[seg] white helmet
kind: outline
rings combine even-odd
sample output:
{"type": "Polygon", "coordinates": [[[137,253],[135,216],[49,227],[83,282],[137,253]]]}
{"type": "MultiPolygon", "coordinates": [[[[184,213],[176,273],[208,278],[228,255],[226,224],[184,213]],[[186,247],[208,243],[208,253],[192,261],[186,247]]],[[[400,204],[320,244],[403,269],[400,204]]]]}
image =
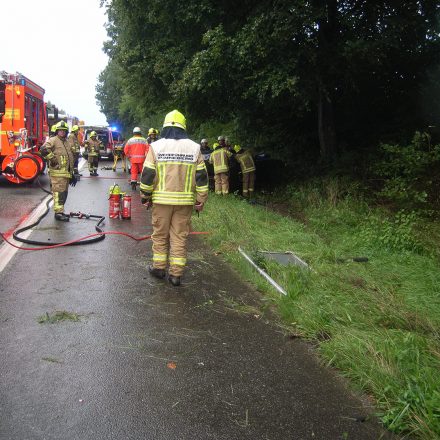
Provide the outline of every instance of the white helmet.
{"type": "Polygon", "coordinates": [[[139,127],[135,127],[133,130],[133,134],[137,133],[141,133],[141,129],[139,127]]]}

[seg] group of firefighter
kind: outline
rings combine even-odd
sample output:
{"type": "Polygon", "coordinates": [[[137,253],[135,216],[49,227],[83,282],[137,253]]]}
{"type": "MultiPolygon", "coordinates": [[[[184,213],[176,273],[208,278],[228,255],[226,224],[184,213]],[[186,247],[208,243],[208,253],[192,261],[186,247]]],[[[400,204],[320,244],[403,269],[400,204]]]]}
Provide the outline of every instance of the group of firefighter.
{"type": "MultiPolygon", "coordinates": [[[[153,247],[152,263],[147,267],[151,275],[162,280],[168,274],[168,281],[174,286],[179,286],[186,262],[186,244],[190,229],[192,211],[201,212],[208,197],[209,185],[207,162],[214,167],[215,194],[224,195],[229,194],[229,161],[234,157],[240,165],[243,178],[243,196],[248,197],[254,192],[255,166],[251,153],[237,145],[231,146],[227,138],[220,136],[211,151],[205,138],[199,144],[189,139],[186,130],[186,118],[178,110],[174,110],[165,116],[160,139],[158,130],[151,128],[146,139],[138,126],[133,129],[133,136],[122,146],[115,147],[115,161],[112,168],[115,172],[118,159],[125,156],[129,159],[131,168],[131,187],[135,191],[139,173],[141,203],[148,208],[152,205],[153,247]]],[[[55,220],[69,222],[70,216],[64,213],[64,205],[67,198],[69,185],[75,186],[79,177],[78,165],[81,143],[79,137],[79,127],[75,125],[70,130],[66,122],[61,121],[52,128],[52,135],[40,149],[41,156],[47,161],[54,203],[55,220]]],[[[100,141],[93,130],[83,144],[88,158],[90,176],[97,176],[100,141]]],[[[123,168],[125,172],[125,164],[123,160],[123,168]]]]}
{"type": "Polygon", "coordinates": [[[242,179],[242,196],[248,198],[253,198],[255,179],[255,172],[256,168],[251,151],[243,149],[240,145],[236,144],[233,148],[227,137],[219,136],[218,141],[213,144],[212,151],[209,147],[207,139],[202,139],[200,144],[202,153],[207,161],[213,166],[214,179],[215,185],[215,193],[219,195],[227,195],[229,192],[229,182],[230,160],[235,159],[239,164],[241,169],[242,179]]]}

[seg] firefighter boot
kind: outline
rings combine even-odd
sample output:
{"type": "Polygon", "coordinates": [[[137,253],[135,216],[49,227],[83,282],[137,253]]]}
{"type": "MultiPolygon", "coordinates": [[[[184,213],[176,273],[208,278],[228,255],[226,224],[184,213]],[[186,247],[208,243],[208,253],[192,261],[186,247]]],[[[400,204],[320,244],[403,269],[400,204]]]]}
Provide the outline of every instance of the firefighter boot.
{"type": "Polygon", "coordinates": [[[179,276],[169,275],[168,280],[172,285],[176,287],[180,285],[181,283],[181,277],[179,276]]]}
{"type": "Polygon", "coordinates": [[[149,265],[148,268],[150,274],[155,277],[159,279],[163,279],[165,276],[165,269],[161,269],[155,268],[151,265],[149,265]]]}
{"type": "Polygon", "coordinates": [[[55,219],[59,221],[68,222],[69,222],[69,216],[64,213],[60,212],[62,213],[55,213],[55,219]]]}

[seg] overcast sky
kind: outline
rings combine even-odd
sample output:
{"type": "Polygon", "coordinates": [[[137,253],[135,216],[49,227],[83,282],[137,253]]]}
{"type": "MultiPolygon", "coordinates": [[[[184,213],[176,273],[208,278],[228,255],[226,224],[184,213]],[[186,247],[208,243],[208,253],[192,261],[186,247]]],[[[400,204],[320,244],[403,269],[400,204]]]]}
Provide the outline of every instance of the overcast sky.
{"type": "Polygon", "coordinates": [[[103,42],[108,39],[104,26],[106,20],[105,9],[99,7],[100,0],[77,0],[73,1],[59,0],[0,0],[1,32],[0,55],[0,70],[14,73],[18,71],[45,89],[45,100],[54,103],[69,114],[80,118],[87,124],[103,125],[107,123],[104,115],[100,112],[95,100],[97,77],[105,67],[108,59],[102,50],[103,42]]]}

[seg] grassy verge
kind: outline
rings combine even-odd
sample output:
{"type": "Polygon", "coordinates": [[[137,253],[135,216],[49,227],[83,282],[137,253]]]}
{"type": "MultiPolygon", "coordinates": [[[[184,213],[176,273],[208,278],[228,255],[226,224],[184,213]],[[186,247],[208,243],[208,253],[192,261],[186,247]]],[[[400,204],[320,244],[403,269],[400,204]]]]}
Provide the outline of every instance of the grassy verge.
{"type": "Polygon", "coordinates": [[[319,189],[312,187],[292,190],[278,206],[286,215],[282,215],[265,206],[250,204],[233,196],[225,197],[211,196],[203,214],[194,220],[194,228],[212,232],[205,240],[264,294],[268,302],[275,302],[285,323],[292,332],[316,343],[319,351],[326,363],[339,369],[355,386],[375,399],[380,417],[387,428],[399,434],[410,434],[419,439],[440,438],[440,269],[439,260],[440,228],[437,223],[424,223],[413,213],[400,212],[392,216],[378,209],[373,209],[346,190],[342,192],[329,185],[319,189]],[[290,249],[310,264],[313,272],[266,262],[258,258],[257,250],[286,251],[290,249]],[[238,245],[251,254],[289,294],[281,298],[266,281],[256,273],[237,251],[238,245]],[[359,256],[368,258],[368,263],[355,263],[350,258],[359,256]]]}

